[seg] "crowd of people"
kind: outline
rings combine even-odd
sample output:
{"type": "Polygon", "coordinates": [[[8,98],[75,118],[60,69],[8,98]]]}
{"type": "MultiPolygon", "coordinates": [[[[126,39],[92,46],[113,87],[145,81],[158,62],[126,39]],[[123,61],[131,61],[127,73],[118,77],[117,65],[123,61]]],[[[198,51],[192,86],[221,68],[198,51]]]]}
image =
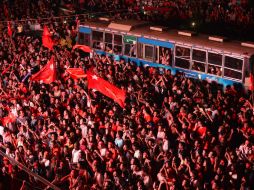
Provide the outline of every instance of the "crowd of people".
{"type": "Polygon", "coordinates": [[[128,0],[45,0],[23,0],[0,0],[0,3],[4,6],[0,6],[0,31],[4,28],[7,20],[11,22],[13,27],[18,25],[20,29],[26,25],[34,24],[49,23],[51,19],[58,20],[64,19],[67,22],[74,19],[77,15],[80,21],[85,21],[89,17],[110,17],[113,19],[134,19],[146,21],[154,23],[172,28],[184,30],[190,30],[211,35],[225,36],[229,38],[237,39],[243,41],[253,41],[253,34],[252,36],[254,25],[254,3],[250,0],[201,0],[128,0]],[[64,15],[71,15],[73,16],[63,18],[64,15]],[[93,13],[89,15],[84,13],[93,13]]]}
{"type": "Polygon", "coordinates": [[[183,20],[199,20],[208,23],[212,22],[219,23],[225,23],[246,26],[254,25],[254,13],[252,1],[244,0],[239,1],[235,0],[209,0],[205,1],[195,0],[112,0],[41,0],[37,1],[33,0],[10,0],[6,1],[2,0],[3,6],[0,7],[1,12],[0,13],[2,20],[6,20],[6,18],[13,20],[21,19],[46,18],[54,16],[59,16],[62,7],[65,7],[73,11],[78,10],[81,12],[84,10],[99,12],[110,12],[109,15],[118,18],[126,19],[135,18],[151,21],[162,22],[172,21],[172,19],[183,20]]]}
{"type": "MultiPolygon", "coordinates": [[[[12,4],[0,7],[1,19],[8,15],[13,19],[12,26],[13,33],[10,37],[7,32],[6,25],[0,29],[0,114],[0,150],[9,157],[0,156],[0,189],[20,190],[31,189],[51,189],[44,185],[35,177],[31,176],[13,163],[8,157],[13,158],[33,172],[43,177],[61,189],[79,190],[94,189],[152,190],[195,189],[235,189],[248,190],[254,188],[254,108],[250,94],[237,86],[231,86],[224,89],[218,84],[187,78],[181,72],[173,76],[169,70],[141,66],[137,67],[135,63],[122,60],[116,61],[111,57],[103,55],[86,55],[78,50],[72,51],[72,46],[77,43],[77,21],[66,22],[62,19],[51,18],[46,22],[56,44],[52,52],[41,45],[41,36],[31,31],[31,26],[43,28],[41,19],[28,22],[15,22],[16,19],[25,19],[20,15],[54,16],[58,14],[55,7],[61,2],[55,1],[55,6],[51,1],[11,0],[12,4]],[[74,79],[64,71],[68,68],[81,68],[86,71],[92,68],[96,74],[120,88],[125,89],[127,96],[124,108],[97,91],[88,90],[87,79],[74,79]],[[50,84],[44,84],[40,82],[30,81],[30,76],[36,73],[49,61],[53,55],[57,66],[57,80],[50,84]],[[6,123],[3,119],[11,114],[16,118],[6,123]],[[30,9],[24,9],[29,5],[30,9]]],[[[168,64],[172,61],[169,49],[160,49],[159,63],[168,64]]],[[[119,9],[123,8],[120,0],[111,4],[105,0],[100,6],[112,6],[119,9]]],[[[100,1],[94,0],[84,6],[94,7],[100,1]]],[[[142,1],[126,1],[126,5],[134,4],[142,1]]],[[[198,1],[173,1],[181,3],[194,2],[198,1]]],[[[208,1],[212,3],[223,1],[208,1]]],[[[216,69],[211,68],[211,72],[216,69]]]]}
{"type": "Polygon", "coordinates": [[[239,3],[233,0],[223,0],[213,1],[185,0],[172,1],[164,0],[148,0],[146,1],[140,1],[144,7],[144,9],[147,13],[152,15],[164,14],[163,16],[168,19],[169,18],[179,18],[183,20],[188,19],[197,19],[201,18],[205,22],[215,22],[230,23],[243,25],[253,24],[253,9],[249,5],[247,1],[243,1],[239,3]]]}
{"type": "MultiPolygon", "coordinates": [[[[249,95],[245,93],[243,89],[233,86],[223,90],[221,86],[215,83],[187,78],[180,72],[173,76],[170,71],[147,67],[137,67],[133,62],[115,61],[110,57],[96,54],[92,56],[83,55],[79,50],[71,51],[72,47],[76,42],[76,21],[71,24],[51,22],[48,26],[57,44],[52,51],[42,46],[40,37],[29,32],[15,33],[11,37],[5,32],[0,33],[0,72],[6,71],[0,77],[1,92],[0,113],[0,118],[4,118],[12,113],[17,119],[0,126],[0,148],[5,154],[14,159],[62,189],[80,190],[89,189],[156,189],[160,190],[165,189],[252,189],[254,185],[254,109],[249,95]],[[86,79],[73,80],[65,71],[69,67],[74,68],[93,69],[95,73],[118,87],[126,90],[127,96],[124,109],[110,99],[96,91],[88,90],[86,79]],[[50,84],[31,81],[29,77],[38,71],[45,65],[53,54],[57,67],[57,80],[50,84]],[[88,97],[88,93],[92,101],[88,105],[88,97]],[[14,63],[7,71],[10,63],[14,63]]],[[[30,176],[19,167],[15,166],[7,157],[0,157],[0,189],[51,189],[42,185],[37,178],[30,176]]]]}
{"type": "MultiPolygon", "coordinates": [[[[209,22],[230,23],[240,25],[249,25],[253,24],[254,13],[253,8],[252,2],[247,0],[240,1],[232,0],[210,0],[206,1],[194,0],[121,0],[114,0],[116,1],[106,0],[101,1],[99,0],[88,0],[88,3],[82,3],[82,6],[87,9],[100,10],[107,10],[109,11],[123,9],[127,9],[133,12],[141,11],[144,14],[139,14],[140,18],[155,21],[163,21],[164,22],[170,19],[180,19],[184,20],[189,19],[196,19],[200,20],[200,18],[205,22],[209,22]]],[[[133,17],[133,15],[128,15],[127,17],[124,13],[123,18],[133,17]]],[[[116,16],[120,17],[120,14],[116,16]]]]}

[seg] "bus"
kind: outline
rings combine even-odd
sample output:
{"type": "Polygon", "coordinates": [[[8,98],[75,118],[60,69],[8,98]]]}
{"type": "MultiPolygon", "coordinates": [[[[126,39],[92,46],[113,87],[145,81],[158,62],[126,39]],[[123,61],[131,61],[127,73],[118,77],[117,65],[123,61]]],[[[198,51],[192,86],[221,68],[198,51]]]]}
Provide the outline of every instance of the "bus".
{"type": "Polygon", "coordinates": [[[122,59],[128,62],[133,62],[140,66],[144,66],[157,67],[171,70],[172,75],[179,71],[185,73],[186,76],[203,80],[214,81],[221,84],[225,87],[237,83],[241,84],[247,87],[250,85],[249,76],[249,63],[250,57],[254,55],[254,44],[246,42],[231,41],[217,36],[208,36],[200,34],[196,34],[188,31],[179,31],[157,26],[152,26],[147,22],[132,20],[127,20],[113,21],[107,18],[102,18],[91,20],[79,25],[78,44],[90,46],[97,54],[107,54],[113,56],[117,62],[122,59]]]}

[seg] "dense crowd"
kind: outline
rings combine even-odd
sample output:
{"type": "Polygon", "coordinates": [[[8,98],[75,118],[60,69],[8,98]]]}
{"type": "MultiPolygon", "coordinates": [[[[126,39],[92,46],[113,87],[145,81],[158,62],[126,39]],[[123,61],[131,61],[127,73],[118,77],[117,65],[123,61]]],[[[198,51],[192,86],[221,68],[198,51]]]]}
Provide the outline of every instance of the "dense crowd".
{"type": "MultiPolygon", "coordinates": [[[[75,24],[56,23],[52,22],[49,27],[57,44],[52,52],[42,46],[40,37],[24,32],[13,34],[12,39],[4,32],[0,34],[0,71],[4,71],[13,62],[13,66],[4,74],[0,76],[1,93],[0,112],[0,118],[5,118],[10,112],[17,117],[16,121],[0,127],[0,147],[3,152],[26,166],[32,171],[44,177],[62,189],[80,190],[89,189],[187,189],[252,189],[254,185],[254,110],[249,96],[240,88],[232,86],[223,90],[220,85],[203,81],[186,78],[183,74],[179,73],[173,76],[170,71],[147,67],[137,67],[133,62],[115,61],[110,57],[95,54],[91,57],[83,55],[79,50],[71,51],[71,47],[75,44],[76,35],[75,24]],[[110,99],[95,91],[87,89],[87,79],[74,80],[64,70],[69,67],[82,68],[86,70],[93,68],[94,72],[119,87],[126,90],[127,96],[124,110],[110,99]],[[54,55],[57,67],[58,79],[49,85],[38,82],[30,81],[29,77],[45,65],[52,55],[54,55]],[[87,93],[93,101],[89,105],[87,93]]],[[[0,189],[41,189],[45,188],[36,178],[29,176],[19,167],[15,166],[5,157],[0,157],[0,189]]]]}
{"type": "Polygon", "coordinates": [[[53,16],[59,16],[62,7],[65,7],[71,10],[81,12],[85,10],[100,12],[112,12],[108,14],[121,19],[137,18],[156,22],[161,21],[166,22],[173,19],[182,20],[196,19],[205,22],[225,23],[246,26],[254,24],[254,17],[253,2],[246,0],[237,1],[237,0],[194,0],[112,0],[38,0],[40,1],[32,0],[10,0],[6,1],[2,0],[0,2],[4,5],[0,7],[1,13],[0,11],[1,20],[9,20],[41,18],[47,18],[53,16]]]}
{"type": "MultiPolygon", "coordinates": [[[[164,22],[170,19],[183,19],[181,20],[192,19],[203,20],[203,22],[209,22],[230,23],[240,25],[248,25],[253,24],[254,13],[253,6],[250,1],[246,0],[241,2],[234,0],[206,0],[208,1],[202,0],[203,1],[197,0],[114,0],[116,1],[106,0],[101,1],[99,0],[88,0],[88,3],[80,4],[84,7],[88,9],[99,10],[107,10],[109,11],[123,9],[127,9],[132,12],[137,12],[141,11],[142,14],[138,14],[138,18],[147,20],[152,21],[162,21],[164,22]]],[[[126,14],[118,14],[117,17],[128,18],[133,17],[133,14],[126,16],[126,14]]]]}
{"type": "Polygon", "coordinates": [[[161,14],[165,19],[172,18],[179,18],[183,20],[188,19],[201,19],[205,22],[214,22],[231,23],[243,25],[253,24],[253,9],[249,5],[247,1],[241,3],[231,0],[204,1],[196,0],[179,0],[175,1],[161,0],[149,0],[145,1],[140,1],[144,7],[144,9],[147,13],[151,15],[155,14],[154,19],[156,19],[157,14],[161,14]]]}
{"type": "MultiPolygon", "coordinates": [[[[72,47],[77,41],[76,21],[66,22],[62,19],[51,19],[46,22],[56,44],[52,52],[42,46],[41,37],[30,31],[32,27],[42,28],[39,23],[46,23],[39,19],[31,21],[18,22],[14,20],[29,18],[39,18],[58,15],[58,7],[61,1],[12,0],[0,7],[0,17],[4,18],[9,15],[13,32],[11,38],[0,23],[0,82],[0,149],[9,156],[62,189],[78,190],[95,189],[141,189],[153,190],[174,189],[254,189],[254,109],[250,95],[238,86],[228,87],[224,90],[219,84],[187,78],[181,72],[173,76],[169,70],[160,69],[143,66],[137,67],[133,62],[116,61],[111,57],[95,54],[91,56],[85,55],[79,50],[72,51],[72,47]],[[88,90],[86,79],[72,79],[64,70],[75,67],[82,68],[86,71],[92,68],[96,74],[126,91],[127,95],[124,110],[112,100],[94,90],[88,90]],[[30,76],[40,70],[53,55],[57,66],[57,80],[49,85],[38,82],[30,81],[30,76]],[[2,120],[11,113],[18,119],[5,125],[2,120]],[[91,105],[88,99],[88,94],[92,99],[91,105]]],[[[50,189],[15,165],[6,157],[0,156],[0,189],[50,189]]],[[[190,17],[198,11],[202,14],[212,13],[220,16],[213,19],[224,19],[226,11],[230,6],[231,13],[243,14],[241,5],[233,4],[228,1],[208,1],[209,8],[194,1],[167,1],[167,7],[175,7],[190,17]],[[198,8],[190,10],[191,5],[198,8]]],[[[130,11],[142,6],[141,1],[107,1],[89,0],[83,2],[86,9],[106,10],[123,9],[128,7],[130,11]]],[[[161,49],[160,63],[169,65],[172,60],[169,49],[161,49]]],[[[165,1],[142,1],[148,6],[164,6],[165,1]]],[[[235,22],[243,22],[237,14],[235,22]]],[[[248,15],[253,14],[253,10],[247,10],[248,15]]]]}
{"type": "Polygon", "coordinates": [[[48,18],[54,19],[54,21],[63,19],[62,15],[73,15],[64,19],[67,23],[70,19],[74,21],[77,14],[80,21],[85,21],[89,17],[110,17],[117,20],[122,19],[134,19],[147,21],[172,28],[184,30],[194,30],[197,32],[213,35],[224,36],[229,38],[236,39],[243,41],[253,41],[253,34],[252,36],[254,25],[254,1],[250,0],[184,0],[37,0],[0,0],[0,4],[4,5],[0,7],[0,31],[4,28],[5,24],[3,21],[7,20],[12,22],[12,26],[16,25],[21,28],[25,25],[50,22],[48,18]],[[87,15],[88,12],[93,14],[87,15]]]}

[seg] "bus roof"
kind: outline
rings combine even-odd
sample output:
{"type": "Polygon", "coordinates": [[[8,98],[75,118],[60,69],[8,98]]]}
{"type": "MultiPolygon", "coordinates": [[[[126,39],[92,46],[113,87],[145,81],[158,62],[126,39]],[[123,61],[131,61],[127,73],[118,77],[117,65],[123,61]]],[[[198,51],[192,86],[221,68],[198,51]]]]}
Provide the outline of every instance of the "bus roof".
{"type": "Polygon", "coordinates": [[[83,26],[88,27],[94,29],[106,29],[113,32],[117,31],[126,33],[130,35],[142,36],[146,38],[150,38],[159,40],[164,41],[169,41],[180,45],[189,46],[193,46],[198,49],[206,49],[214,52],[218,52],[218,53],[222,51],[226,54],[236,54],[243,55],[248,57],[254,54],[254,48],[247,47],[241,46],[241,42],[237,41],[231,41],[217,42],[209,40],[207,35],[203,35],[201,34],[189,37],[187,36],[178,35],[178,30],[167,30],[162,32],[158,31],[150,30],[150,26],[149,23],[140,21],[132,20],[111,21],[111,22],[97,20],[95,21],[90,21],[86,22],[83,26]]]}

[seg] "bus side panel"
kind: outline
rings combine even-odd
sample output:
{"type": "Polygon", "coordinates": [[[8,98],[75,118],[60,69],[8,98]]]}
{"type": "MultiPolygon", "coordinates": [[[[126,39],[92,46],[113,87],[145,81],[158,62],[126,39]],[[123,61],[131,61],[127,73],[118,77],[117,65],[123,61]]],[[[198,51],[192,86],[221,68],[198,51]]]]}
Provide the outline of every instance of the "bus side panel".
{"type": "Polygon", "coordinates": [[[84,27],[80,26],[79,28],[79,32],[82,33],[91,34],[92,33],[92,29],[87,27],[84,27]]]}
{"type": "Polygon", "coordinates": [[[162,41],[150,39],[142,37],[139,37],[138,40],[139,43],[148,44],[158,46],[170,48],[172,49],[174,46],[174,44],[169,42],[162,41]]]}

